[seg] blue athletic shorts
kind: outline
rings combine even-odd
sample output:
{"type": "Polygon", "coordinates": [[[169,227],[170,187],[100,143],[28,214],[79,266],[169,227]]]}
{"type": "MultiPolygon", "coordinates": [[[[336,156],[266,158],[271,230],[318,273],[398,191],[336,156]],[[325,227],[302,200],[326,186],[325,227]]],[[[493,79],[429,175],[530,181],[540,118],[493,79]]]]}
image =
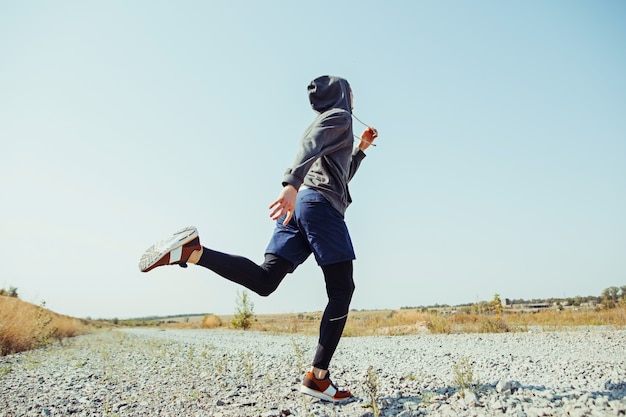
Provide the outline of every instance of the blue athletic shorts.
{"type": "Polygon", "coordinates": [[[312,252],[319,266],[328,265],[355,259],[355,254],[346,224],[342,215],[330,205],[328,201],[317,191],[305,188],[299,191],[294,214],[287,226],[283,226],[284,216],[277,220],[273,235],[265,252],[274,254],[286,259],[292,263],[294,269],[305,261],[312,252]]]}

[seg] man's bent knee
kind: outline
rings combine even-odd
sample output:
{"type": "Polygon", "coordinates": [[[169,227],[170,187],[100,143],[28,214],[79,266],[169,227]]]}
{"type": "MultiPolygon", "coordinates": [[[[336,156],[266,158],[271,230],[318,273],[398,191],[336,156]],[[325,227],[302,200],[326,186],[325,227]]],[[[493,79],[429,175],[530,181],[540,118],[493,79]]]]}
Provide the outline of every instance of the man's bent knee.
{"type": "Polygon", "coordinates": [[[259,266],[264,270],[263,278],[263,282],[259,287],[257,293],[261,296],[266,297],[273,293],[278,287],[287,273],[291,272],[293,268],[292,264],[285,259],[273,254],[266,254],[264,263],[259,266]]]}

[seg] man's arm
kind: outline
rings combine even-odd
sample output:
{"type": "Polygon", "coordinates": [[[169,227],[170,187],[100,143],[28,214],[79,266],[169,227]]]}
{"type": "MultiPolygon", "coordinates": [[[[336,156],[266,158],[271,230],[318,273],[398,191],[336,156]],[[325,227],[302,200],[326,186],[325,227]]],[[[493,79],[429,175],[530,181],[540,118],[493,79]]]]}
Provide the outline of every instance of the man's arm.
{"type": "Polygon", "coordinates": [[[283,185],[292,184],[297,190],[303,182],[306,175],[315,161],[324,156],[333,152],[339,147],[344,145],[343,140],[345,131],[350,128],[351,121],[351,117],[349,113],[343,110],[328,112],[314,122],[304,134],[301,141],[299,150],[292,166],[285,174],[283,181],[283,185]]]}
{"type": "Polygon", "coordinates": [[[360,136],[361,140],[357,147],[353,153],[349,172],[348,181],[350,181],[355,174],[359,167],[361,162],[365,157],[364,151],[369,148],[378,135],[377,130],[371,127],[366,128],[360,136]]]}
{"type": "Polygon", "coordinates": [[[301,141],[300,149],[292,166],[286,173],[283,179],[283,187],[277,199],[269,206],[271,219],[276,220],[286,214],[283,224],[287,225],[292,217],[295,206],[298,190],[311,166],[319,157],[334,151],[336,147],[341,146],[341,137],[343,132],[349,128],[351,122],[350,115],[344,111],[329,114],[313,123],[305,133],[301,141]]]}

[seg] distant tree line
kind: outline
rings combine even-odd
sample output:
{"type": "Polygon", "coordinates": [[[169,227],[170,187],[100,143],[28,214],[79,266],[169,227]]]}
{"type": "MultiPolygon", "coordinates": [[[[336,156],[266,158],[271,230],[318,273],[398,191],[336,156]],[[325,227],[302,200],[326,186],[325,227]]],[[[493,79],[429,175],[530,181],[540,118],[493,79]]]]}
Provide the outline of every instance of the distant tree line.
{"type": "MultiPolygon", "coordinates": [[[[514,304],[541,304],[541,303],[573,306],[590,305],[601,305],[605,308],[614,308],[621,305],[626,307],[626,285],[618,287],[614,286],[604,289],[599,296],[578,296],[562,298],[532,299],[528,300],[522,299],[509,299],[514,304]]],[[[493,301],[487,302],[460,304],[453,306],[446,304],[436,304],[428,306],[406,307],[401,307],[401,309],[417,309],[461,307],[469,307],[478,304],[491,304],[493,301]]],[[[500,298],[497,293],[495,298],[500,298]]]]}
{"type": "Polygon", "coordinates": [[[604,290],[601,295],[601,301],[602,305],[608,308],[613,308],[619,305],[626,305],[626,286],[617,287],[613,286],[615,287],[610,287],[604,290]]]}

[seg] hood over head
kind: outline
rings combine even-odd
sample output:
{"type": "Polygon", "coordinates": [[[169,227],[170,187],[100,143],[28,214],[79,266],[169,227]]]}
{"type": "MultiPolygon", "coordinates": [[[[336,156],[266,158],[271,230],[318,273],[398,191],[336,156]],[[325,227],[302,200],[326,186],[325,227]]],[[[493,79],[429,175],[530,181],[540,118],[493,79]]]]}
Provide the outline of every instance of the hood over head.
{"type": "Polygon", "coordinates": [[[316,112],[321,113],[333,108],[337,108],[346,110],[351,114],[352,110],[350,94],[351,89],[347,80],[339,77],[326,75],[317,78],[310,83],[307,88],[310,103],[312,107],[316,112]]]}

